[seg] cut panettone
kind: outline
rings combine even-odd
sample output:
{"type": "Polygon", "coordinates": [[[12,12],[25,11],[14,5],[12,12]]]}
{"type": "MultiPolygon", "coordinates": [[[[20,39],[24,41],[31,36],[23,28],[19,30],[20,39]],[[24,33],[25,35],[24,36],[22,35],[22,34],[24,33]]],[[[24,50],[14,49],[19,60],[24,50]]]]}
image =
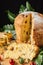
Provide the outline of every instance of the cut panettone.
{"type": "Polygon", "coordinates": [[[31,21],[30,23],[31,18],[31,14],[30,13],[26,15],[22,14],[20,14],[15,18],[14,27],[15,25],[16,36],[17,42],[23,42],[27,41],[30,37],[30,31],[29,33],[30,29],[30,25],[31,21]]]}
{"type": "Polygon", "coordinates": [[[21,43],[17,44],[16,42],[13,42],[8,48],[8,49],[4,54],[4,58],[7,58],[18,59],[21,57],[21,58],[29,60],[27,59],[30,59],[31,60],[36,57],[39,51],[39,48],[35,45],[28,44],[24,43],[20,44],[21,43]],[[12,56],[12,54],[13,54],[13,55],[12,56]]]}
{"type": "Polygon", "coordinates": [[[31,42],[31,44],[35,44],[39,46],[43,46],[43,15],[37,12],[27,11],[29,12],[24,12],[20,14],[15,18],[15,23],[14,21],[16,33],[17,38],[16,36],[16,38],[19,42],[22,41],[20,42],[24,41],[22,42],[30,40],[31,42]],[[27,20],[27,24],[26,22],[27,20]],[[28,31],[28,32],[27,33],[27,31],[28,31]]]}
{"type": "MultiPolygon", "coordinates": [[[[22,64],[19,63],[21,62],[21,59],[25,60],[23,62],[24,62],[23,65],[30,65],[31,62],[29,63],[29,61],[32,61],[37,55],[39,53],[39,47],[38,46],[43,46],[43,15],[39,13],[30,11],[29,12],[24,12],[20,14],[15,19],[14,25],[15,25],[15,31],[16,31],[16,40],[11,41],[10,45],[9,46],[5,46],[6,43],[8,43],[11,39],[12,38],[12,34],[11,33],[2,33],[2,32],[0,32],[0,55],[2,55],[4,60],[2,61],[2,65],[5,65],[6,64],[6,65],[10,65],[10,63],[9,63],[9,59],[12,59],[17,62],[17,65],[22,65],[22,64]],[[30,45],[29,43],[31,43],[30,45]],[[26,63],[26,64],[24,64],[24,63],[26,63]],[[6,48],[6,47],[8,47],[6,48]],[[20,62],[19,62],[20,61],[20,62]],[[29,63],[29,64],[28,63],[29,63]]],[[[11,62],[12,63],[12,62],[11,62]]]]}

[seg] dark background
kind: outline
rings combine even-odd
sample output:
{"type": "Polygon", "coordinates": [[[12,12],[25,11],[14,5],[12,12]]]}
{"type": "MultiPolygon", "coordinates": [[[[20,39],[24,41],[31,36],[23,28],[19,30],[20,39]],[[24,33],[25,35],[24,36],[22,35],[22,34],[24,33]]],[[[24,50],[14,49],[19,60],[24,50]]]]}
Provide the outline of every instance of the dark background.
{"type": "Polygon", "coordinates": [[[10,23],[8,18],[5,12],[6,10],[10,10],[11,12],[16,13],[18,12],[21,4],[25,5],[26,1],[28,1],[35,10],[36,11],[42,13],[43,13],[43,0],[0,0],[0,27],[4,25],[5,24],[10,23]]]}

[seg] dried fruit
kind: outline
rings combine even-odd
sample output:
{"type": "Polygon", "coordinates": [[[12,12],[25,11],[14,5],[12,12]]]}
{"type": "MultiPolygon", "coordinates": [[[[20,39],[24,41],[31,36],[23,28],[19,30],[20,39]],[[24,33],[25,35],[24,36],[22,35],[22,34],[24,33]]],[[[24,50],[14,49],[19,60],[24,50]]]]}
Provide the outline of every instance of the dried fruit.
{"type": "Polygon", "coordinates": [[[10,61],[10,65],[15,65],[15,61],[12,59],[10,59],[9,63],[10,61]]]}
{"type": "Polygon", "coordinates": [[[36,63],[34,62],[30,62],[29,65],[36,65],[36,63]]]}

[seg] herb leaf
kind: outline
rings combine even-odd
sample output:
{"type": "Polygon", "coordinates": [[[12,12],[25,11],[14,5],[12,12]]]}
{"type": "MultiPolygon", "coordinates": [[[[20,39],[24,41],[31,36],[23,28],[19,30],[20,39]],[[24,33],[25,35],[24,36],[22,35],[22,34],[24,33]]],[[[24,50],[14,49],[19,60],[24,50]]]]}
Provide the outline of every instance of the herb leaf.
{"type": "Polygon", "coordinates": [[[27,11],[34,11],[34,10],[31,6],[27,0],[26,5],[27,11]]]}
{"type": "Polygon", "coordinates": [[[27,0],[26,5],[27,6],[21,5],[20,8],[19,13],[21,13],[27,11],[35,11],[29,3],[27,0]]]}
{"type": "Polygon", "coordinates": [[[8,10],[6,11],[7,13],[7,15],[9,19],[11,22],[12,23],[14,23],[15,14],[14,14],[8,10]]]}
{"type": "Polygon", "coordinates": [[[41,51],[40,52],[38,56],[35,61],[37,65],[43,65],[43,50],[41,51]]]}
{"type": "Polygon", "coordinates": [[[3,26],[3,30],[14,30],[14,28],[13,24],[8,24],[3,26]]]}
{"type": "MultiPolygon", "coordinates": [[[[27,6],[22,5],[20,6],[19,13],[21,13],[27,11],[35,11],[31,6],[27,0],[26,5],[27,6]]],[[[13,22],[14,24],[15,13],[14,15],[11,11],[7,10],[6,12],[7,12],[8,17],[12,24],[13,22]]]]}
{"type": "Polygon", "coordinates": [[[23,6],[22,4],[20,7],[19,13],[20,13],[24,12],[25,8],[24,4],[23,6]]]}
{"type": "Polygon", "coordinates": [[[13,24],[8,24],[3,26],[3,31],[7,33],[12,33],[12,39],[16,39],[16,34],[13,24]]]}

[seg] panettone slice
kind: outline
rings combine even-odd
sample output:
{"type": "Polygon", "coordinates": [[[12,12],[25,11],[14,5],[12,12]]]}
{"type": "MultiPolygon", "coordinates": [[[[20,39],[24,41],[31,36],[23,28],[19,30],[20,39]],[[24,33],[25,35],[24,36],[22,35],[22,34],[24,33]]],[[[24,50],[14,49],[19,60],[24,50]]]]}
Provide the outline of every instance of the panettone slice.
{"type": "Polygon", "coordinates": [[[19,14],[15,19],[14,25],[15,25],[16,36],[17,42],[24,42],[28,41],[28,40],[30,37],[30,25],[31,21],[30,23],[31,18],[31,14],[30,13],[28,14],[24,15],[26,14],[19,14]]]}
{"type": "Polygon", "coordinates": [[[32,58],[35,58],[39,52],[39,47],[35,45],[23,43],[16,44],[18,43],[14,42],[8,47],[8,49],[4,54],[4,58],[11,58],[15,60],[17,59],[18,61],[20,57],[26,60],[26,59],[29,60],[27,59],[32,60],[34,59],[32,58]],[[12,54],[13,54],[13,55],[12,56],[12,54]]]}

